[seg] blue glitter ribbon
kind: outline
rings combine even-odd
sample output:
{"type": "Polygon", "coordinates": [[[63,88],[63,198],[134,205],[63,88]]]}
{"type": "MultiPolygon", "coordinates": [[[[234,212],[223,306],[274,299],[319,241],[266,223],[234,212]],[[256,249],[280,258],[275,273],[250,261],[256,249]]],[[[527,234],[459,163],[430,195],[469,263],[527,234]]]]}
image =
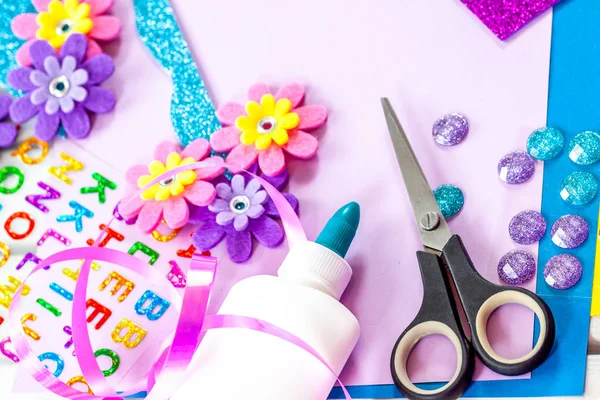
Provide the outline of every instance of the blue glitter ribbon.
{"type": "Polygon", "coordinates": [[[190,142],[199,138],[209,139],[211,134],[221,128],[215,109],[196,64],[193,59],[189,48],[177,23],[174,12],[168,0],[133,0],[136,16],[136,24],[138,32],[145,45],[160,64],[169,74],[173,82],[173,92],[171,102],[171,118],[174,129],[180,141],[185,146],[190,142]]]}
{"type": "Polygon", "coordinates": [[[30,0],[0,0],[0,88],[5,90],[14,95],[20,94],[7,84],[7,76],[10,70],[20,67],[16,61],[16,54],[18,49],[26,42],[14,36],[11,29],[11,22],[14,17],[20,14],[27,13],[37,13],[30,0]]]}

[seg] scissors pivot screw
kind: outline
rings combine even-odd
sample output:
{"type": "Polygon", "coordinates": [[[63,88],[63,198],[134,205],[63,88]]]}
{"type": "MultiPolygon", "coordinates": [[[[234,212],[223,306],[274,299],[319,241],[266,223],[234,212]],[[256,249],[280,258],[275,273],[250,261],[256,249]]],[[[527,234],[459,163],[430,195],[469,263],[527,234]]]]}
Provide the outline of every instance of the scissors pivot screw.
{"type": "Polygon", "coordinates": [[[420,223],[422,228],[427,231],[431,231],[435,229],[439,226],[440,222],[440,218],[438,214],[435,212],[431,211],[424,214],[421,219],[420,223]]]}

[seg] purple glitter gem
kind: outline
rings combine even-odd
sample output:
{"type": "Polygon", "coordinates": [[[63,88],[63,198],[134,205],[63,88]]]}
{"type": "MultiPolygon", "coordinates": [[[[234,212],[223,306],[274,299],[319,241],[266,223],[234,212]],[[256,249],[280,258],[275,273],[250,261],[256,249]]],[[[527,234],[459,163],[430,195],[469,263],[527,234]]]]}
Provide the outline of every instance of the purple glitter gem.
{"type": "Polygon", "coordinates": [[[448,114],[437,119],[433,126],[433,130],[432,131],[434,139],[438,144],[445,146],[451,146],[456,145],[462,142],[468,133],[469,129],[468,123],[465,117],[459,114],[448,114]]]}
{"type": "Polygon", "coordinates": [[[544,277],[547,284],[556,289],[569,289],[577,283],[581,277],[582,273],[582,266],[579,260],[575,257],[569,254],[561,254],[551,258],[546,265],[544,269],[544,277]]]}
{"type": "Polygon", "coordinates": [[[587,222],[580,216],[572,214],[568,214],[560,217],[552,226],[551,233],[552,242],[562,248],[572,249],[581,245],[587,238],[589,234],[589,230],[587,222]]]}
{"type": "Polygon", "coordinates": [[[500,260],[498,264],[498,274],[501,280],[507,284],[516,285],[525,283],[531,280],[535,274],[536,265],[535,260],[532,255],[525,251],[521,250],[513,250],[504,255],[500,260]]]}
{"type": "Polygon", "coordinates": [[[527,210],[519,213],[512,218],[509,224],[509,235],[517,244],[528,245],[538,242],[545,234],[547,225],[545,220],[541,213],[533,210],[527,210]]]}
{"type": "Polygon", "coordinates": [[[500,179],[509,184],[517,184],[522,183],[530,179],[533,175],[535,171],[535,163],[532,157],[526,151],[516,151],[507,154],[499,161],[497,169],[500,179]]]}

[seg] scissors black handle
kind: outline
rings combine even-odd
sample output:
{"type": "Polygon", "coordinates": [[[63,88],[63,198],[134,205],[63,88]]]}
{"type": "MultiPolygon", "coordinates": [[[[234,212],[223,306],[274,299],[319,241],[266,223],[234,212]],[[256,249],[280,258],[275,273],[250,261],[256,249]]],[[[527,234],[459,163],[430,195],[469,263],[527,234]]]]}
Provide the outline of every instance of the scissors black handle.
{"type": "Polygon", "coordinates": [[[393,349],[391,360],[391,369],[394,382],[403,395],[410,399],[421,400],[450,399],[456,399],[464,392],[471,382],[474,369],[474,352],[462,329],[457,309],[448,281],[444,277],[444,267],[442,259],[433,253],[418,251],[417,256],[423,282],[424,292],[422,305],[416,317],[400,336],[393,349]],[[416,344],[424,337],[435,334],[439,334],[448,338],[454,346],[457,356],[457,365],[454,376],[447,384],[435,390],[425,390],[418,387],[411,382],[407,373],[407,364],[410,353],[416,344]]]}
{"type": "Polygon", "coordinates": [[[417,252],[424,288],[424,299],[420,310],[414,320],[402,334],[393,349],[391,363],[392,376],[397,387],[407,398],[418,400],[457,399],[471,383],[474,367],[474,351],[488,368],[503,375],[520,375],[531,371],[543,363],[550,353],[554,343],[555,335],[554,319],[548,306],[540,297],[529,291],[518,287],[505,287],[494,284],[484,279],[475,269],[459,236],[453,235],[443,249],[441,258],[431,253],[417,252]],[[490,345],[487,334],[487,322],[492,313],[501,306],[510,303],[517,303],[530,308],[538,317],[540,324],[540,335],[536,344],[532,351],[526,355],[517,359],[506,359],[497,354],[490,345]],[[436,390],[422,390],[412,383],[408,377],[406,365],[411,351],[422,338],[434,334],[440,334],[447,337],[454,345],[457,355],[457,367],[454,375],[447,384],[436,390]],[[460,319],[450,285],[444,273],[444,262],[448,267],[468,321],[471,332],[471,344],[467,339],[461,326],[460,319]]]}
{"type": "Polygon", "coordinates": [[[551,311],[547,304],[537,295],[528,290],[518,287],[509,287],[496,285],[483,278],[475,269],[461,239],[458,235],[453,235],[443,249],[443,258],[450,271],[471,330],[471,342],[478,356],[485,365],[492,370],[503,375],[512,376],[519,375],[530,372],[540,366],[548,357],[553,347],[555,339],[555,322],[551,311]],[[532,310],[537,316],[540,326],[540,333],[536,345],[527,355],[514,359],[508,359],[500,356],[494,351],[489,342],[487,332],[487,323],[493,312],[501,306],[510,303],[514,303],[522,305],[532,310]]]}

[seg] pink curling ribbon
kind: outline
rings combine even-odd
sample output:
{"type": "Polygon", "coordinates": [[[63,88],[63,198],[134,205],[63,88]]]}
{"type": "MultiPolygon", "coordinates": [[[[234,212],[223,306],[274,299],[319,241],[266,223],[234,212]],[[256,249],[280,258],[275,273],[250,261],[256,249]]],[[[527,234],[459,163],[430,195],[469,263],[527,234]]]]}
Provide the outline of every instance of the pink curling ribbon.
{"type": "MultiPolygon", "coordinates": [[[[147,263],[136,257],[116,250],[97,247],[115,217],[105,227],[92,247],[68,249],[51,255],[35,266],[15,293],[9,311],[8,319],[11,339],[22,365],[36,381],[50,391],[66,399],[87,400],[118,400],[137,393],[144,389],[148,392],[146,400],[168,400],[177,390],[185,379],[185,374],[195,352],[208,329],[241,328],[262,332],[284,340],[308,352],[325,365],[340,384],[347,400],[352,398],[331,366],[308,344],[293,334],[267,322],[253,318],[230,315],[205,315],[217,267],[217,259],[194,254],[187,277],[187,284],[182,301],[168,280],[154,269],[147,267],[147,263]],[[140,275],[167,294],[167,298],[180,312],[173,340],[152,365],[145,380],[134,384],[124,392],[117,393],[108,383],[96,361],[88,332],[86,313],[86,294],[92,260],[107,262],[122,266],[140,275]],[[76,390],[56,378],[38,359],[29,345],[23,332],[18,313],[24,282],[32,275],[42,269],[55,263],[84,259],[74,291],[72,322],[73,332],[72,336],[76,354],[83,375],[92,391],[93,395],[76,390]]],[[[296,214],[283,195],[268,182],[252,173],[245,171],[260,181],[279,211],[290,247],[308,239],[296,214]]],[[[178,167],[159,176],[140,189],[139,194],[159,182],[181,172],[203,168],[219,168],[228,167],[224,161],[211,159],[178,167]]]]}

